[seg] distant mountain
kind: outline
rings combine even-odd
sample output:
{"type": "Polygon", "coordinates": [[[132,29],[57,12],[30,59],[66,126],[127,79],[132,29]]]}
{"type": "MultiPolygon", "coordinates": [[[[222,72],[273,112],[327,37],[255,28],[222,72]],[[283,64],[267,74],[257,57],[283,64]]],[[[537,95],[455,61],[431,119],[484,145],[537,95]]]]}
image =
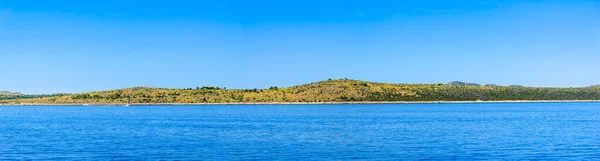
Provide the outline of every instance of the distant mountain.
{"type": "Polygon", "coordinates": [[[2,100],[11,100],[20,99],[37,98],[52,97],[70,95],[68,94],[59,93],[55,94],[23,94],[18,92],[0,91],[0,103],[1,105],[4,101],[2,100]]]}
{"type": "Polygon", "coordinates": [[[0,95],[7,96],[18,96],[23,95],[23,94],[16,92],[2,91],[0,91],[0,95]]]}
{"type": "Polygon", "coordinates": [[[480,86],[482,85],[475,83],[471,83],[458,81],[454,81],[449,83],[448,84],[448,85],[463,86],[480,86]]]}

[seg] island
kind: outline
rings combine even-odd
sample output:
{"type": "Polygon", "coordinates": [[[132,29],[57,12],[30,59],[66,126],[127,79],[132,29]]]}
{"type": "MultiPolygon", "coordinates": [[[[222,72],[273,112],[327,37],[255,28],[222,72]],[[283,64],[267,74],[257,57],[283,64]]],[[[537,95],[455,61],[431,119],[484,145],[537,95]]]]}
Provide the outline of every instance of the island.
{"type": "Polygon", "coordinates": [[[2,92],[0,99],[0,104],[7,105],[31,105],[100,104],[222,104],[299,104],[352,103],[408,103],[431,102],[478,102],[543,101],[593,101],[600,100],[600,86],[559,88],[553,87],[527,87],[514,85],[504,86],[490,84],[482,85],[457,81],[445,84],[401,84],[383,83],[346,79],[331,79],[323,81],[283,88],[274,86],[263,89],[229,89],[222,87],[215,87],[209,86],[178,89],[141,87],[137,87],[114,90],[72,94],[32,95],[23,95],[19,93],[2,92]]]}

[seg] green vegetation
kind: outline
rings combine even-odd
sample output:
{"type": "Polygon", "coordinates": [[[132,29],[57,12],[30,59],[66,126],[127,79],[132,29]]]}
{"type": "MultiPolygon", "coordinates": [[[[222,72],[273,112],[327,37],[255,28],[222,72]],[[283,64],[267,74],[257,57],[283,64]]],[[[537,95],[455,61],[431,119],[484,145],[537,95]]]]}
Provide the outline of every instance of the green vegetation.
{"type": "MultiPolygon", "coordinates": [[[[16,92],[0,91],[0,103],[2,103],[2,100],[10,100],[19,99],[31,98],[35,98],[52,97],[69,95],[70,94],[50,94],[32,95],[26,95],[16,92]]],[[[3,101],[5,102],[7,101],[3,101]]]]}
{"type": "Polygon", "coordinates": [[[470,83],[458,81],[454,81],[447,84],[449,85],[453,85],[466,86],[481,86],[480,84],[474,83],[470,83]]]}
{"type": "Polygon", "coordinates": [[[455,82],[448,84],[393,84],[370,82],[355,80],[342,79],[338,80],[330,80],[284,88],[273,86],[267,89],[228,89],[217,87],[202,87],[179,89],[174,89],[139,87],[107,91],[76,94],[70,95],[32,98],[24,99],[0,100],[0,104],[38,103],[53,104],[81,104],[86,103],[90,104],[115,103],[168,103],[240,103],[295,102],[343,102],[366,101],[497,101],[520,100],[600,100],[600,86],[594,86],[575,88],[546,88],[515,86],[504,86],[490,85],[482,86],[472,83],[455,82]]]}

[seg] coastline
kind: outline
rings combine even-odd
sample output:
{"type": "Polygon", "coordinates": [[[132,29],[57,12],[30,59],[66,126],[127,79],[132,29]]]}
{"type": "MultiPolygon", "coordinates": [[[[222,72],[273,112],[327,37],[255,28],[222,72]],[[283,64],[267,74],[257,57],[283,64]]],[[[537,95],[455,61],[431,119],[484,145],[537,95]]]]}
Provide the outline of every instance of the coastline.
{"type": "MultiPolygon", "coordinates": [[[[262,102],[240,103],[133,103],[128,105],[134,106],[180,106],[203,105],[331,105],[354,104],[450,104],[493,103],[595,103],[600,102],[600,100],[506,100],[504,101],[369,101],[347,102],[262,102]]],[[[26,103],[21,104],[0,104],[0,106],[84,106],[83,104],[48,104],[26,103]]],[[[109,103],[105,104],[88,104],[85,106],[123,106],[128,104],[125,103],[109,103]]]]}

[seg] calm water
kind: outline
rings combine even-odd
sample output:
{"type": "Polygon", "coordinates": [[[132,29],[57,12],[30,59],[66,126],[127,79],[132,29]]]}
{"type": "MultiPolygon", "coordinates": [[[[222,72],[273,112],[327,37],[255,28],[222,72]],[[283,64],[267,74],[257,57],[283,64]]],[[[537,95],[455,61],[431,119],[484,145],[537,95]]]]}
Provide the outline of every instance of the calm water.
{"type": "Polygon", "coordinates": [[[65,160],[264,160],[392,160],[405,159],[462,160],[485,159],[515,160],[530,159],[553,160],[600,160],[600,103],[491,103],[487,104],[412,104],[390,105],[229,105],[207,106],[147,106],[131,107],[103,106],[64,106],[60,107],[38,106],[20,107],[0,106],[0,160],[46,159],[65,160]]]}

